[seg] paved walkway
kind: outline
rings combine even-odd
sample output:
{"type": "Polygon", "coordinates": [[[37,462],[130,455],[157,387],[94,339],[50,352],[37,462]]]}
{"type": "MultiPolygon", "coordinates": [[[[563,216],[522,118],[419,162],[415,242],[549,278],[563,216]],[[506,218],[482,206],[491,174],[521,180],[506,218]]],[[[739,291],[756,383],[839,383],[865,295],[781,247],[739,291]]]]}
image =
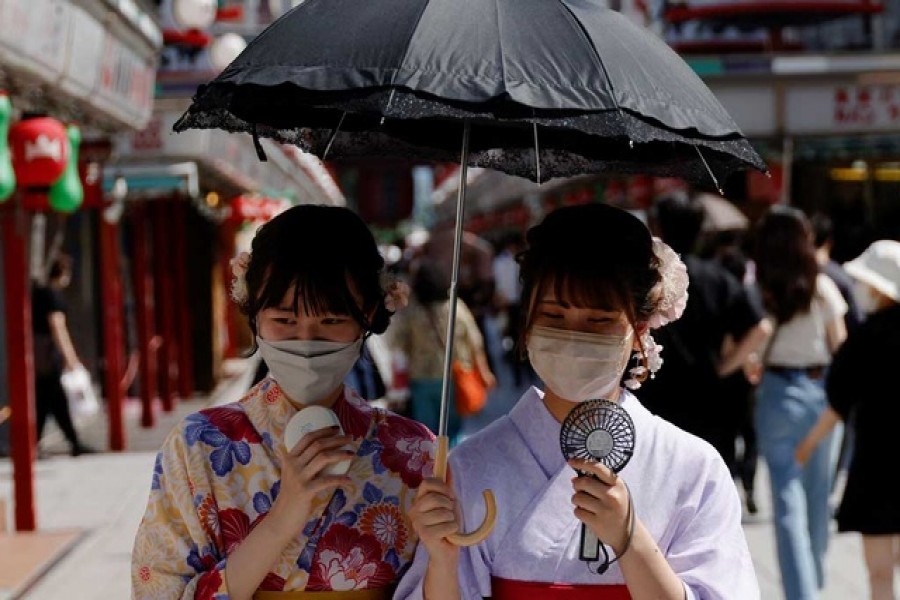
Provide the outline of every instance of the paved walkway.
{"type": "MultiPolygon", "coordinates": [[[[36,470],[39,528],[47,532],[78,530],[82,535],[70,551],[22,594],[0,593],[0,599],[20,597],[29,600],[127,600],[130,596],[130,555],[133,539],[145,507],[155,453],[165,433],[183,415],[213,403],[227,402],[239,396],[249,380],[253,365],[234,365],[236,374],[210,398],[200,398],[180,403],[174,413],[165,416],[157,428],[143,432],[133,427],[128,438],[135,451],[119,454],[108,453],[72,458],[61,456],[39,461],[36,470]]],[[[763,467],[758,476],[760,513],[746,519],[745,528],[761,586],[763,600],[784,600],[780,590],[777,564],[774,554],[767,475],[763,467]]],[[[828,558],[828,584],[820,600],[865,600],[868,592],[858,536],[841,534],[833,536],[828,558]]],[[[470,432],[507,411],[518,396],[518,391],[504,385],[491,396],[486,412],[467,425],[470,432]]],[[[0,460],[0,496],[10,497],[11,464],[0,460]]],[[[103,437],[102,426],[90,433],[103,437]]],[[[501,381],[506,376],[500,368],[501,381]]]]}
{"type": "MultiPolygon", "coordinates": [[[[186,415],[210,405],[228,402],[239,398],[248,385],[256,366],[253,361],[239,360],[226,362],[224,379],[212,394],[179,402],[171,413],[160,413],[156,428],[144,429],[139,426],[140,405],[131,402],[126,410],[128,453],[100,453],[71,458],[61,432],[48,424],[40,449],[50,457],[38,461],[35,468],[36,508],[39,533],[46,534],[46,544],[57,542],[60,536],[76,533],[74,543],[59,546],[65,552],[62,557],[44,551],[44,561],[34,573],[26,574],[24,584],[14,589],[4,589],[0,584],[0,600],[14,599],[123,600],[130,598],[130,558],[134,536],[145,509],[156,452],[170,429],[186,415]]],[[[107,429],[103,417],[77,423],[86,443],[96,448],[105,448],[107,429]]],[[[0,459],[0,498],[12,498],[12,467],[10,459],[0,459]]],[[[7,559],[0,553],[0,566],[7,559]]]]}

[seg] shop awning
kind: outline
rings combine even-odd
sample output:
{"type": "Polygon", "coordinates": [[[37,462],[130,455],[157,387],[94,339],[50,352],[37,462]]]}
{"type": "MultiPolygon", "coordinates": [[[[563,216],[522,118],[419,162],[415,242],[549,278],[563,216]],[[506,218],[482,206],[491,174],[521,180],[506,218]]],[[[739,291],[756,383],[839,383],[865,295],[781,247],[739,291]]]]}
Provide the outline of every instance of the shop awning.
{"type": "Polygon", "coordinates": [[[142,128],[151,116],[158,54],[162,41],[161,32],[153,17],[132,0],[109,0],[80,3],[58,0],[3,0],[0,4],[0,68],[7,81],[6,85],[16,107],[25,110],[44,110],[41,96],[23,92],[40,88],[47,96],[46,103],[59,118],[77,118],[81,123],[114,130],[142,128]]]}
{"type": "Polygon", "coordinates": [[[343,205],[345,200],[337,185],[319,159],[302,153],[294,146],[283,146],[265,139],[261,141],[267,156],[267,162],[260,161],[249,135],[233,134],[220,130],[195,130],[176,134],[172,132],[172,125],[180,115],[180,111],[174,109],[157,112],[142,131],[116,136],[114,148],[107,170],[114,173],[116,169],[134,166],[150,165],[154,166],[193,163],[197,166],[200,191],[218,191],[225,198],[252,193],[275,192],[299,203],[321,203],[343,205]]]}
{"type": "Polygon", "coordinates": [[[118,180],[123,179],[127,187],[128,194],[133,196],[181,194],[193,198],[199,196],[199,171],[196,162],[185,162],[181,163],[152,165],[134,165],[114,166],[106,169],[104,174],[103,189],[106,194],[114,190],[118,180]]]}

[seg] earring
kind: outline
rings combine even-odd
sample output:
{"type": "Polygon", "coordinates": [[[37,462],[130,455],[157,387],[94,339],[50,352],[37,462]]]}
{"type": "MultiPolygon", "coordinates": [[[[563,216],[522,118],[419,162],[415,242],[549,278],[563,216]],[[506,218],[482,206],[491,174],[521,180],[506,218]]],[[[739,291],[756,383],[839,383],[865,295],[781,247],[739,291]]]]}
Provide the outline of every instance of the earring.
{"type": "MultiPolygon", "coordinates": [[[[649,377],[654,378],[656,373],[661,367],[663,363],[661,356],[662,346],[656,343],[648,331],[641,336],[640,364],[629,370],[630,378],[624,382],[626,387],[631,390],[635,390],[641,387],[641,384],[649,377]]],[[[639,354],[636,350],[635,354],[639,354]]]]}
{"type": "Polygon", "coordinates": [[[642,351],[641,352],[635,351],[632,358],[638,361],[638,364],[629,370],[630,377],[624,383],[629,390],[635,390],[640,388],[643,382],[647,379],[650,374],[648,366],[648,359],[646,353],[642,351]]]}

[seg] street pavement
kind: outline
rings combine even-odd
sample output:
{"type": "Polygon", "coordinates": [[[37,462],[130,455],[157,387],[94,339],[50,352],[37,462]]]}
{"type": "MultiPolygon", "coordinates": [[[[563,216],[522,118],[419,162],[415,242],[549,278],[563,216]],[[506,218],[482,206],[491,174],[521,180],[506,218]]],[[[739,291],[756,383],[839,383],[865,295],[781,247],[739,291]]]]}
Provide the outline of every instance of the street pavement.
{"type": "MultiPolygon", "coordinates": [[[[201,408],[234,400],[246,389],[255,366],[251,361],[236,361],[229,365],[230,375],[212,395],[180,402],[172,413],[163,414],[157,427],[146,431],[137,427],[137,406],[129,412],[129,453],[101,453],[71,458],[64,453],[66,448],[58,432],[48,431],[41,446],[47,451],[61,453],[39,461],[36,468],[37,517],[39,529],[45,531],[78,529],[82,532],[77,543],[25,590],[0,590],[0,600],[19,598],[30,600],[125,600],[130,598],[130,556],[134,536],[145,508],[155,453],[169,429],[185,415],[201,408]]],[[[782,600],[772,529],[767,475],[762,464],[758,476],[759,514],[745,518],[745,528],[764,600],[782,600]]],[[[827,559],[827,585],[820,600],[864,600],[868,594],[860,542],[855,534],[834,534],[827,559]]],[[[502,385],[492,393],[485,411],[468,422],[464,431],[472,432],[509,410],[521,392],[508,383],[509,373],[498,363],[497,371],[502,385]]],[[[90,443],[103,448],[105,425],[100,421],[82,425],[90,443]]],[[[0,497],[11,498],[11,463],[0,459],[0,497]]]]}

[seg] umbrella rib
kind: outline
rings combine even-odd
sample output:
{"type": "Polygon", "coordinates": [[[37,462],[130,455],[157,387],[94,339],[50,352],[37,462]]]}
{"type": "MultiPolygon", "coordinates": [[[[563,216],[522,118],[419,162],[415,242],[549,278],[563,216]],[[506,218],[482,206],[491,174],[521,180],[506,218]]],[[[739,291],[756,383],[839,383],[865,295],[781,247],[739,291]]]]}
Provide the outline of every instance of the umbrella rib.
{"type": "Polygon", "coordinates": [[[425,12],[430,4],[431,0],[425,0],[422,5],[422,8],[413,25],[410,30],[408,38],[405,45],[405,49],[399,65],[394,70],[389,86],[392,91],[385,111],[385,113],[390,106],[393,95],[394,86],[397,74],[404,64],[409,54],[412,40],[425,12]]]}
{"type": "Polygon", "coordinates": [[[507,87],[506,73],[505,58],[505,54],[503,48],[503,35],[501,29],[502,21],[500,15],[500,0],[495,0],[495,15],[497,22],[497,41],[499,48],[499,57],[500,77],[505,91],[507,87]]]}
{"type": "Polygon", "coordinates": [[[693,144],[695,149],[704,165],[708,173],[712,179],[715,186],[719,193],[724,196],[724,193],[716,177],[706,159],[703,155],[700,148],[697,144],[693,144]]]}
{"type": "Polygon", "coordinates": [[[612,81],[600,55],[595,45],[582,24],[566,4],[564,0],[557,0],[557,2],[569,17],[574,27],[581,35],[588,44],[592,51],[593,56],[602,71],[610,90],[610,96],[617,111],[621,113],[622,110],[618,103],[612,81]]]}
{"type": "Polygon", "coordinates": [[[340,119],[337,125],[333,131],[325,148],[322,154],[321,159],[324,161],[326,158],[338,133],[341,126],[342,125],[347,114],[347,112],[343,111],[340,119]]]}

